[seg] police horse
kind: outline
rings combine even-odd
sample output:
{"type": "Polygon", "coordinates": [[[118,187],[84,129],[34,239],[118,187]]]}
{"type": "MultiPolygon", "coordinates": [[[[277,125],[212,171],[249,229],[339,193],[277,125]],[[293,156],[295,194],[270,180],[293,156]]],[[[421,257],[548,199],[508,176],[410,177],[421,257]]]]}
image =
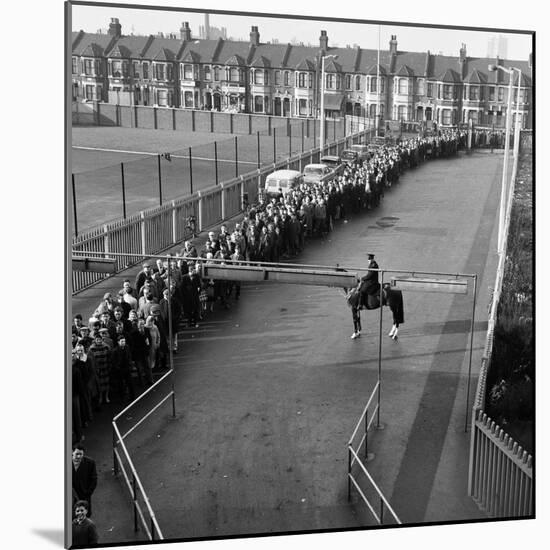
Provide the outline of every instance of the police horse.
{"type": "MultiPolygon", "coordinates": [[[[354,327],[354,331],[351,338],[355,339],[361,336],[361,325],[360,310],[364,309],[369,310],[379,309],[380,305],[380,284],[376,278],[369,278],[368,274],[360,280],[357,286],[346,293],[346,300],[351,309],[354,327]]],[[[390,308],[393,318],[393,324],[388,336],[395,340],[398,338],[399,325],[404,323],[404,313],[402,293],[400,290],[393,289],[389,283],[384,283],[382,290],[382,306],[386,305],[390,308]]]]}

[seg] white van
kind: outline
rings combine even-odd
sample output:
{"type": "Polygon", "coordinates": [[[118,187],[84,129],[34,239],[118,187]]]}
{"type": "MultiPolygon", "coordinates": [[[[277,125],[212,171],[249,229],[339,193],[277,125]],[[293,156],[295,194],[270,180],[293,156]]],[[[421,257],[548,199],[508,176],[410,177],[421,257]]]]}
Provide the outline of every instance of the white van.
{"type": "Polygon", "coordinates": [[[266,195],[278,195],[282,193],[284,195],[292,189],[297,187],[302,181],[302,176],[301,172],[294,170],[277,170],[267,176],[265,183],[265,191],[266,195]]]}

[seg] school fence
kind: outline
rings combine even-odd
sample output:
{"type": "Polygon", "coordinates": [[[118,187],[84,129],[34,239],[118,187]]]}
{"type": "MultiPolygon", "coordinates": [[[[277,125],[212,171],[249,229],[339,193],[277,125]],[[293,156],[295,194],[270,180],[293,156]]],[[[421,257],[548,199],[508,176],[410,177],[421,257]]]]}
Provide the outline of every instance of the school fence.
{"type": "MultiPolygon", "coordinates": [[[[514,517],[531,516],[534,511],[534,484],[533,457],[527,452],[484,412],[487,388],[487,379],[491,366],[495,326],[497,322],[498,307],[501,297],[507,255],[506,250],[500,256],[489,314],[487,334],[473,407],[471,431],[468,485],[468,493],[474,500],[480,509],[485,511],[490,517],[514,517]]],[[[504,243],[508,243],[508,237],[516,177],[517,161],[511,176],[504,227],[504,243]]],[[[528,150],[531,143],[531,132],[523,133],[519,143],[528,150]]]]}
{"type": "MultiPolygon", "coordinates": [[[[239,177],[194,193],[193,195],[173,200],[158,207],[148,209],[126,218],[107,223],[72,237],[72,251],[80,253],[102,253],[107,259],[110,253],[117,253],[115,267],[116,273],[138,263],[143,259],[161,252],[201,232],[242,214],[249,204],[256,202],[260,192],[264,187],[266,178],[271,172],[281,169],[291,169],[302,171],[304,166],[310,163],[317,163],[323,154],[339,154],[352,143],[364,142],[370,138],[371,131],[363,131],[327,144],[323,149],[316,148],[262,167],[239,177]]],[[[106,274],[92,272],[72,271],[72,294],[77,293],[104,279],[106,274]]]]}

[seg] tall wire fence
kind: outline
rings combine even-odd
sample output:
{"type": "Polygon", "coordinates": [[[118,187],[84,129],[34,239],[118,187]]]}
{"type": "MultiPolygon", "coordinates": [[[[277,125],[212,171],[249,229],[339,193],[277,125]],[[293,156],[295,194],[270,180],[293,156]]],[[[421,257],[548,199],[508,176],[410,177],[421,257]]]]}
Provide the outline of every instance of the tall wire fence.
{"type": "MultiPolygon", "coordinates": [[[[141,211],[222,183],[312,149],[319,145],[320,121],[315,119],[296,119],[262,116],[261,126],[254,115],[242,115],[248,122],[236,118],[232,123],[226,123],[221,129],[247,133],[236,133],[225,139],[175,150],[153,153],[133,152],[131,143],[123,151],[105,150],[98,147],[89,151],[87,155],[97,155],[97,163],[110,165],[72,174],[73,233],[121,218],[125,218],[141,211]]],[[[325,137],[328,142],[334,142],[351,133],[344,119],[325,119],[325,137]]],[[[217,121],[219,116],[228,117],[239,117],[228,113],[198,112],[217,121]]],[[[220,129],[220,123],[214,121],[210,126],[211,130],[220,129]]],[[[199,126],[197,121],[189,130],[199,126]]],[[[123,120],[124,116],[120,115],[115,120],[123,120]]]]}

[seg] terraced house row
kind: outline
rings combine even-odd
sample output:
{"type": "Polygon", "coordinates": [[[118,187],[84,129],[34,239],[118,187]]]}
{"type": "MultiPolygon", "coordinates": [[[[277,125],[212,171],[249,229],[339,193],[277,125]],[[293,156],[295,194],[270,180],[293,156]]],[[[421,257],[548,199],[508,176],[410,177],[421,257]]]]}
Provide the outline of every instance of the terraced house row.
{"type": "MultiPolygon", "coordinates": [[[[452,126],[472,120],[478,126],[501,127],[505,125],[509,75],[503,71],[488,71],[488,64],[518,67],[522,72],[519,90],[519,116],[524,129],[532,126],[532,57],[523,61],[468,57],[465,43],[461,45],[458,57],[430,53],[399,51],[396,36],[392,36],[387,49],[379,51],[354,47],[330,47],[326,31],[321,30],[318,47],[289,44],[261,43],[258,27],[252,26],[249,41],[194,39],[187,21],[182,23],[179,35],[124,36],[118,19],[112,18],[107,33],[88,33],[82,30],[72,33],[72,69],[73,101],[99,101],[122,104],[253,113],[292,117],[319,117],[321,85],[321,58],[325,56],[325,69],[324,104],[325,116],[336,117],[346,114],[375,119],[378,107],[382,119],[402,121],[435,121],[442,126],[452,126]]],[[[518,78],[515,74],[513,112],[517,110],[518,78]]]]}

